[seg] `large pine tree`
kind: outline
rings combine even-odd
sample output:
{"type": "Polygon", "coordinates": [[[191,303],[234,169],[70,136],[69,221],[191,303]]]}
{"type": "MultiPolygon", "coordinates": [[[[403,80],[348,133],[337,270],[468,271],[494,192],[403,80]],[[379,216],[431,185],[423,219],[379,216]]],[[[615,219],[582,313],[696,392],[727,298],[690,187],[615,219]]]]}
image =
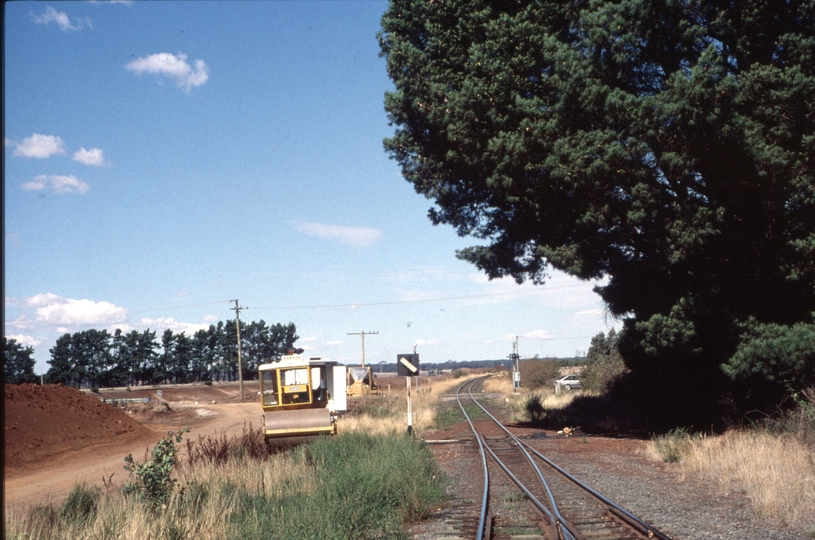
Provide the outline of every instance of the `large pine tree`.
{"type": "MultiPolygon", "coordinates": [[[[435,202],[429,213],[434,224],[448,224],[480,241],[458,254],[491,276],[544,281],[550,266],[584,279],[608,277],[607,284],[598,289],[612,314],[625,320],[620,347],[644,396],[666,404],[663,413],[681,401],[683,418],[702,418],[729,388],[723,365],[750,334],[749,325],[811,322],[815,297],[815,1],[594,0],[512,1],[456,0],[392,0],[382,20],[380,43],[395,90],[386,95],[386,109],[396,132],[384,145],[417,191],[435,202]]],[[[815,384],[814,359],[794,384],[815,384]]]]}

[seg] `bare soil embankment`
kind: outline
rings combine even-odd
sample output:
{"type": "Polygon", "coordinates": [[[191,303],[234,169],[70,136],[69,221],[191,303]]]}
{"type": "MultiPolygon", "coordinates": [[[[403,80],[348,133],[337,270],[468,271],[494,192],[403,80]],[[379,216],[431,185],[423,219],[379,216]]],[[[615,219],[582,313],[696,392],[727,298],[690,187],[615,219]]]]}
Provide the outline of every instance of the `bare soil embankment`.
{"type": "Polygon", "coordinates": [[[75,484],[85,482],[100,486],[103,478],[112,478],[114,485],[122,484],[126,477],[123,459],[129,453],[141,461],[148,447],[152,447],[168,431],[191,427],[192,431],[187,437],[196,439],[200,436],[240,434],[245,424],[253,423],[257,427],[261,409],[254,399],[258,386],[249,383],[244,387],[245,402],[241,403],[238,385],[163,387],[160,403],[155,389],[112,390],[89,394],[63,385],[4,385],[4,503],[6,507],[17,505],[25,506],[51,500],[59,500],[68,494],[75,484]],[[124,408],[103,403],[102,399],[150,398],[149,404],[137,403],[124,408]]]}

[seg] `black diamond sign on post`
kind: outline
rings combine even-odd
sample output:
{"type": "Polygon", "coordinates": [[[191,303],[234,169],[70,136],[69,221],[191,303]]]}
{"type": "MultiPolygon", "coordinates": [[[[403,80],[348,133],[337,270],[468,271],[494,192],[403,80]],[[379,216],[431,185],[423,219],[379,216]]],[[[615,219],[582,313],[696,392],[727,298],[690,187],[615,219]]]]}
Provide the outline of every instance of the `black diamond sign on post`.
{"type": "Polygon", "coordinates": [[[401,354],[397,355],[397,376],[405,376],[410,377],[419,375],[420,368],[419,363],[419,354],[401,354]]]}

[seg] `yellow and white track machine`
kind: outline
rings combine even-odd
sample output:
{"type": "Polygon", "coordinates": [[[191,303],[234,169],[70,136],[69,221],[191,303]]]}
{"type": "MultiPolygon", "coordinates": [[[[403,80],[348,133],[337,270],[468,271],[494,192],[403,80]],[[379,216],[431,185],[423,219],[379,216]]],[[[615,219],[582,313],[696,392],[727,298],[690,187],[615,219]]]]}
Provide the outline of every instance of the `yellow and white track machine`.
{"type": "Polygon", "coordinates": [[[336,434],[338,412],[346,410],[346,378],[345,367],[332,361],[325,361],[319,358],[304,359],[300,354],[283,355],[279,361],[260,365],[259,372],[261,403],[264,413],[261,419],[266,439],[311,436],[325,434],[336,434]]]}

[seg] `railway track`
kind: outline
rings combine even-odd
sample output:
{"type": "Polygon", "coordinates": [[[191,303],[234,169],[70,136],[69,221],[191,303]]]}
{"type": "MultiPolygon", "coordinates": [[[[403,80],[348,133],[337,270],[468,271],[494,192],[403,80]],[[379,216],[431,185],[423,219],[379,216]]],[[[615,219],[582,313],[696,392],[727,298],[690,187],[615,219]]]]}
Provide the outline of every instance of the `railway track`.
{"type": "Polygon", "coordinates": [[[472,499],[454,501],[452,514],[454,526],[449,534],[440,534],[438,538],[474,538],[478,540],[501,540],[513,538],[556,540],[639,540],[648,539],[669,540],[670,538],[630,512],[582,483],[512,433],[476,399],[473,390],[485,377],[463,383],[456,391],[456,400],[473,433],[473,441],[467,441],[473,452],[480,452],[482,486],[480,502],[472,499]],[[534,509],[535,517],[515,521],[492,515],[491,508],[496,506],[496,491],[504,493],[514,488],[517,500],[526,502],[534,509]],[[472,419],[474,410],[483,412],[478,419],[472,419]]]}

